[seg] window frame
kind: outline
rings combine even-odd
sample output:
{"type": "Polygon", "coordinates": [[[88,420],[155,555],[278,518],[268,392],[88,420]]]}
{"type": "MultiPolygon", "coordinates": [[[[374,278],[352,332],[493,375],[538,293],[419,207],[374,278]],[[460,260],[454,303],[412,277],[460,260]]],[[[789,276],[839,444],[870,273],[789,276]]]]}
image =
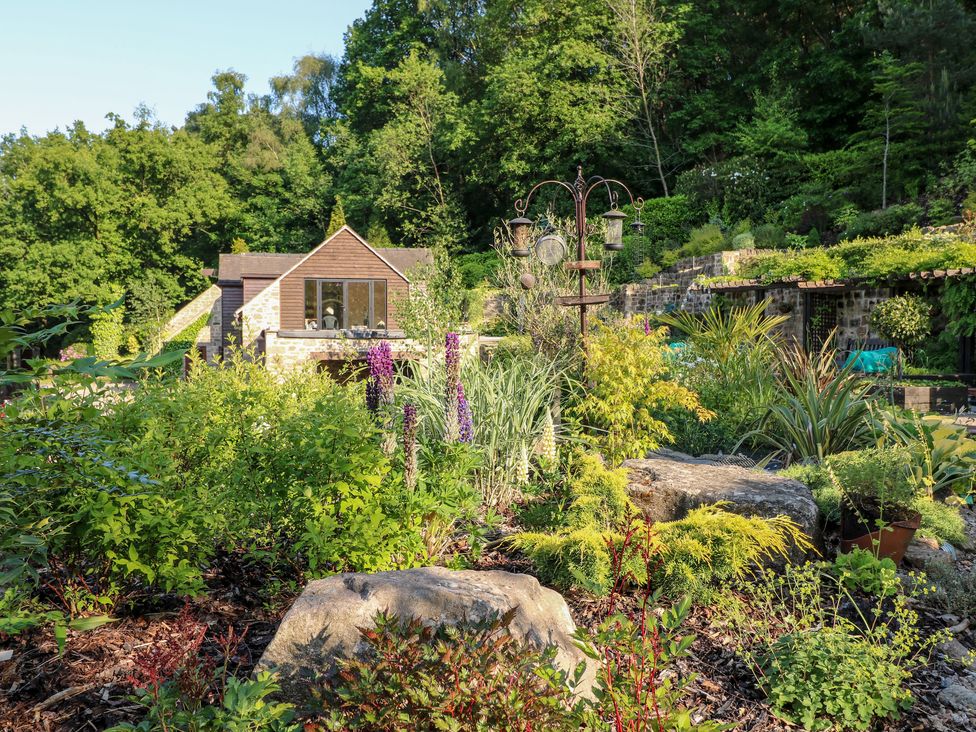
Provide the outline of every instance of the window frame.
{"type": "MultiPolygon", "coordinates": [[[[354,330],[348,325],[349,311],[349,292],[348,283],[368,283],[368,318],[370,325],[365,329],[389,331],[389,283],[387,279],[369,278],[305,278],[303,282],[303,297],[307,297],[308,282],[315,282],[316,310],[316,319],[317,329],[324,332],[334,333],[343,330],[354,330]],[[323,305],[322,284],[340,284],[342,288],[342,321],[337,329],[326,329],[322,327],[323,319],[323,305]],[[385,314],[383,320],[384,324],[382,328],[376,326],[377,320],[375,312],[376,299],[375,286],[378,282],[384,285],[383,307],[385,314]]],[[[304,302],[303,313],[307,313],[307,302],[304,302]]]]}

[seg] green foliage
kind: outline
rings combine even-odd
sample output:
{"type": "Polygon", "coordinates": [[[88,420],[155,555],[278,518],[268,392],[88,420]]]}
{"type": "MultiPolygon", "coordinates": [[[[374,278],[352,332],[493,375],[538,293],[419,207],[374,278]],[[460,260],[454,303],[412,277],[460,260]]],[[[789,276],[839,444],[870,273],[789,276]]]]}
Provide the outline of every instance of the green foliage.
{"type": "Polygon", "coordinates": [[[463,287],[467,289],[473,288],[486,281],[491,281],[499,264],[499,254],[493,249],[486,252],[479,252],[463,254],[455,258],[455,263],[460,276],[463,287]]]}
{"type": "Polygon", "coordinates": [[[728,277],[735,279],[756,279],[766,283],[797,277],[813,280],[859,278],[878,279],[909,274],[913,272],[971,266],[976,259],[976,245],[956,234],[924,234],[918,229],[912,229],[902,234],[879,238],[859,238],[827,248],[765,253],[742,262],[737,271],[728,277]]]}
{"type": "Polygon", "coordinates": [[[325,232],[326,239],[333,235],[346,225],[346,220],[342,205],[341,199],[337,196],[329,218],[329,222],[325,232]]]}
{"type": "Polygon", "coordinates": [[[649,609],[658,604],[660,593],[644,597],[640,612],[634,618],[623,612],[610,613],[599,625],[592,635],[580,628],[575,638],[584,652],[602,667],[598,673],[592,712],[588,716],[586,730],[605,729],[608,723],[618,728],[655,729],[661,732],[676,732],[680,730],[703,732],[720,732],[725,726],[706,721],[696,724],[692,722],[691,713],[679,705],[695,677],[659,674],[661,669],[667,668],[689,655],[689,650],[695,639],[693,635],[682,635],[682,627],[686,621],[691,607],[690,599],[686,598],[657,614],[649,609]]]}
{"type": "Polygon", "coordinates": [[[767,410],[757,427],[742,438],[742,442],[752,439],[771,448],[789,460],[806,461],[822,461],[827,455],[867,446],[873,441],[870,421],[872,400],[867,391],[867,385],[847,367],[838,370],[836,363],[836,352],[830,347],[810,355],[796,346],[778,349],[778,397],[767,410]]]}
{"type": "Polygon", "coordinates": [[[779,716],[808,730],[854,729],[869,730],[877,718],[899,717],[901,712],[910,707],[911,694],[903,687],[911,674],[891,661],[889,652],[851,634],[835,628],[822,628],[781,635],[771,646],[764,664],[770,702],[779,716]]]}
{"type": "Polygon", "coordinates": [[[915,501],[914,507],[921,515],[921,522],[918,534],[923,537],[933,538],[941,542],[946,542],[960,547],[966,545],[968,540],[965,528],[965,523],[958,506],[950,504],[924,496],[915,501]]]}
{"type": "Polygon", "coordinates": [[[836,480],[847,504],[856,510],[869,516],[884,516],[888,521],[904,519],[913,509],[918,492],[909,478],[911,459],[909,451],[898,447],[881,447],[841,452],[829,456],[824,462],[836,480]]]}
{"type": "Polygon", "coordinates": [[[169,681],[154,693],[141,688],[136,697],[137,702],[146,708],[146,719],[136,725],[123,724],[110,728],[110,732],[163,732],[176,729],[198,732],[298,732],[300,726],[292,721],[294,714],[292,705],[274,701],[271,697],[281,690],[273,675],[266,672],[259,672],[254,679],[243,680],[233,677],[228,678],[222,693],[222,702],[218,705],[204,704],[197,706],[188,706],[186,692],[177,684],[169,681]]]}
{"type": "Polygon", "coordinates": [[[948,637],[948,633],[922,633],[917,612],[911,608],[917,594],[913,588],[887,596],[884,591],[867,603],[859,603],[851,594],[849,572],[841,572],[839,577],[824,571],[829,565],[810,563],[803,565],[787,565],[781,573],[767,572],[760,580],[744,585],[745,598],[722,597],[723,614],[745,661],[753,667],[760,686],[765,690],[777,716],[810,730],[869,729],[880,719],[896,718],[913,703],[907,683],[913,670],[924,663],[933,648],[948,637]]]}
{"type": "Polygon", "coordinates": [[[840,512],[842,497],[841,491],[828,470],[823,465],[814,463],[795,463],[779,473],[785,477],[794,479],[807,485],[811,490],[812,495],[824,519],[826,524],[837,524],[840,520],[840,512]]]}
{"type": "MultiPolygon", "coordinates": [[[[474,481],[486,504],[493,507],[510,505],[527,479],[531,457],[550,420],[549,411],[562,382],[567,378],[563,369],[549,360],[537,357],[515,357],[511,359],[493,359],[489,364],[474,355],[462,359],[461,378],[471,411],[474,431],[472,445],[480,453],[481,461],[474,474],[474,481]]],[[[446,379],[445,370],[440,365],[417,363],[413,373],[404,375],[397,391],[399,397],[416,405],[421,419],[421,430],[429,439],[444,435],[444,399],[446,379]]]]}
{"type": "Polygon", "coordinates": [[[669,368],[674,378],[698,395],[700,403],[716,415],[712,420],[702,422],[686,410],[672,410],[666,418],[673,435],[673,441],[681,450],[695,454],[732,450],[743,433],[753,426],[767,408],[777,397],[772,367],[777,339],[777,328],[785,322],[785,316],[766,316],[766,302],[752,306],[723,309],[715,306],[699,316],[683,312],[657,316],[658,322],[668,326],[686,341],[686,346],[677,350],[669,359],[669,368]]]}
{"type": "Polygon", "coordinates": [[[947,322],[946,328],[949,333],[958,337],[970,337],[976,334],[976,278],[966,278],[964,279],[947,281],[942,293],[940,305],[947,322]]]}
{"type": "Polygon", "coordinates": [[[903,295],[888,299],[878,304],[871,313],[871,326],[881,337],[891,340],[902,348],[915,346],[921,343],[931,331],[931,307],[921,296],[903,295]]]}
{"type": "Polygon", "coordinates": [[[92,323],[90,327],[94,356],[101,360],[114,360],[119,358],[124,338],[124,329],[123,324],[124,308],[120,306],[110,308],[91,316],[92,323]]]}
{"type": "Polygon", "coordinates": [[[326,730],[400,730],[406,722],[411,728],[482,732],[493,730],[575,730],[580,727],[573,710],[574,702],[570,675],[554,666],[556,648],[538,650],[517,642],[507,631],[515,615],[515,609],[501,617],[491,617],[466,627],[425,627],[420,620],[403,621],[380,613],[375,619],[375,628],[359,631],[367,648],[365,658],[342,661],[341,670],[322,695],[326,730]]]}
{"type": "MultiPolygon", "coordinates": [[[[627,470],[607,468],[598,456],[582,453],[571,458],[566,467],[566,488],[553,533],[525,532],[516,535],[510,540],[512,545],[529,556],[544,582],[562,588],[579,587],[598,595],[606,595],[612,587],[612,559],[607,539],[620,543],[619,531],[636,512],[627,494],[627,470]]],[[[637,557],[627,557],[628,571],[641,571],[634,563],[637,557]]]]}
{"type": "Polygon", "coordinates": [[[806,550],[813,549],[808,539],[794,522],[784,515],[772,518],[747,517],[725,511],[722,504],[692,509],[685,518],[670,522],[654,524],[655,537],[658,542],[661,562],[651,579],[654,586],[663,588],[670,596],[689,595],[698,598],[708,598],[715,589],[733,580],[740,581],[749,576],[761,562],[786,560],[792,549],[806,550]]]}
{"type": "Polygon", "coordinates": [[[693,412],[702,420],[710,418],[712,413],[701,406],[695,394],[687,388],[666,379],[665,334],[662,328],[646,333],[641,326],[631,323],[617,326],[604,325],[588,339],[585,377],[589,385],[583,396],[571,411],[584,422],[594,440],[611,461],[617,463],[629,457],[641,457],[648,451],[671,439],[671,434],[661,417],[669,410],[680,408],[693,412]]]}
{"type": "Polygon", "coordinates": [[[922,222],[923,210],[919,205],[913,203],[902,205],[893,205],[883,209],[862,213],[846,223],[843,234],[845,239],[854,239],[866,237],[885,237],[899,234],[922,222]]]}
{"type": "Polygon", "coordinates": [[[897,568],[893,560],[887,557],[879,559],[872,552],[855,547],[848,553],[839,553],[830,569],[841,585],[849,591],[858,591],[879,597],[893,596],[899,591],[900,581],[897,576],[897,568]]]}

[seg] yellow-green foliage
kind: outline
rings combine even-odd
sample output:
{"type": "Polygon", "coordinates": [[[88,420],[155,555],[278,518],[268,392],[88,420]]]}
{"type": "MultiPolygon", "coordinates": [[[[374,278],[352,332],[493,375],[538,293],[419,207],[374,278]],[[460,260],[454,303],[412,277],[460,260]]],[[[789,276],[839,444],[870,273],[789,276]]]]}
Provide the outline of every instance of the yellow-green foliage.
{"type": "MultiPolygon", "coordinates": [[[[530,557],[542,582],[564,589],[580,588],[598,595],[607,594],[613,582],[609,540],[620,546],[625,523],[637,514],[626,493],[627,479],[625,469],[607,469],[596,456],[583,455],[573,460],[563,528],[555,533],[527,532],[515,535],[512,544],[530,557]]],[[[762,560],[784,558],[793,546],[811,548],[809,541],[792,520],[784,516],[769,519],[742,516],[725,511],[719,504],[691,510],[684,519],[656,524],[654,534],[655,550],[661,561],[651,580],[654,584],[675,595],[684,594],[701,597],[723,582],[744,577],[762,560]]],[[[624,571],[640,583],[646,582],[646,567],[636,551],[624,556],[624,571]]]]}
{"type": "Polygon", "coordinates": [[[601,327],[588,341],[586,376],[589,386],[585,398],[572,410],[591,430],[602,451],[614,464],[630,457],[641,457],[672,437],[668,427],[660,418],[665,412],[681,407],[694,413],[701,419],[709,419],[714,415],[701,405],[695,393],[675,382],[664,378],[667,368],[664,356],[666,329],[662,328],[645,333],[644,328],[636,324],[601,327]]]}
{"type": "Polygon", "coordinates": [[[622,540],[618,532],[630,516],[638,514],[627,494],[627,470],[607,468],[597,455],[579,453],[571,458],[568,468],[568,503],[564,512],[564,527],[556,533],[526,532],[515,535],[512,543],[531,558],[543,582],[563,588],[579,587],[600,595],[609,591],[611,582],[611,565],[607,539],[622,540]]]}
{"type": "Polygon", "coordinates": [[[771,518],[747,517],[725,511],[721,504],[693,509],[683,519],[655,524],[655,530],[662,562],[652,578],[653,582],[671,594],[687,594],[698,597],[705,595],[715,586],[729,580],[745,578],[763,560],[785,559],[793,546],[808,551],[812,546],[797,524],[784,515],[771,518]]]}

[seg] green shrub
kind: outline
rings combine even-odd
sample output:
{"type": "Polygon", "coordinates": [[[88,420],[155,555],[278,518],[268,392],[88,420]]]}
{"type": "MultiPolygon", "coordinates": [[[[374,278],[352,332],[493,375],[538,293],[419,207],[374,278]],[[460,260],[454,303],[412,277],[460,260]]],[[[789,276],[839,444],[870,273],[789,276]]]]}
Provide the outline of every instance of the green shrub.
{"type": "MultiPolygon", "coordinates": [[[[109,606],[120,593],[132,585],[156,586],[168,592],[196,592],[202,587],[200,567],[213,550],[207,538],[213,519],[183,492],[170,493],[135,462],[116,458],[114,444],[93,426],[41,420],[0,421],[0,498],[14,510],[11,526],[21,530],[40,529],[43,546],[32,546],[36,558],[56,559],[59,565],[73,570],[68,581],[90,586],[109,606]]],[[[31,557],[27,557],[17,573],[30,572],[31,557]]]]}
{"type": "MultiPolygon", "coordinates": [[[[511,541],[513,546],[524,552],[533,562],[541,579],[547,584],[562,588],[579,587],[598,595],[604,595],[610,590],[612,563],[607,540],[620,543],[620,532],[626,525],[628,517],[637,513],[627,494],[628,477],[626,469],[608,469],[597,455],[579,454],[571,458],[567,466],[566,494],[559,513],[559,522],[553,533],[525,532],[516,535],[511,541]]],[[[631,564],[630,569],[639,571],[639,567],[631,564]]]]}
{"type": "Polygon", "coordinates": [[[786,232],[783,227],[775,224],[763,224],[753,229],[754,247],[758,249],[779,249],[784,247],[786,243],[786,232]]]}
{"type": "Polygon", "coordinates": [[[747,517],[725,511],[720,504],[691,510],[686,517],[676,521],[654,524],[654,530],[661,562],[651,579],[652,584],[672,596],[688,595],[699,598],[707,598],[715,588],[731,580],[741,580],[751,574],[761,562],[785,560],[792,549],[809,550],[812,545],[796,524],[785,515],[773,518],[747,517]]]}
{"type": "Polygon", "coordinates": [[[703,408],[693,392],[680,384],[666,379],[665,344],[665,329],[656,329],[646,334],[643,327],[632,323],[615,327],[608,325],[601,327],[589,338],[585,376],[590,385],[578,402],[569,410],[571,415],[581,419],[593,440],[613,464],[634,457],[640,457],[672,438],[667,425],[659,416],[671,409],[682,408],[694,413],[702,420],[712,417],[711,412],[703,408]]]}
{"type": "Polygon", "coordinates": [[[454,258],[456,267],[461,279],[462,286],[466,289],[471,289],[486,281],[491,280],[499,264],[499,256],[496,250],[492,249],[485,252],[478,252],[459,255],[454,258]]]}
{"type": "Polygon", "coordinates": [[[537,729],[570,731],[580,729],[575,713],[569,675],[555,667],[555,647],[541,651],[517,642],[506,630],[514,617],[514,610],[500,618],[496,617],[465,627],[426,627],[418,620],[401,621],[395,617],[379,614],[374,629],[359,631],[367,647],[366,658],[343,661],[338,675],[322,693],[325,729],[387,731],[406,729],[470,731],[509,730],[526,732],[537,729]]]}
{"type": "Polygon", "coordinates": [[[896,594],[901,584],[897,576],[897,567],[892,559],[885,557],[880,559],[870,551],[855,547],[850,552],[838,554],[831,568],[832,573],[836,576],[841,585],[849,591],[859,591],[880,597],[887,597],[896,594]]]}
{"type": "Polygon", "coordinates": [[[907,449],[898,447],[880,447],[838,453],[827,457],[825,464],[836,479],[845,503],[861,514],[871,517],[882,517],[889,521],[906,519],[912,512],[917,500],[918,491],[909,479],[911,456],[907,449]]]}
{"type": "Polygon", "coordinates": [[[810,730],[871,729],[882,719],[896,718],[912,704],[912,694],[907,684],[913,669],[925,663],[932,649],[949,637],[948,632],[922,633],[913,604],[918,594],[910,585],[904,593],[873,597],[866,603],[854,598],[847,586],[850,578],[827,573],[822,562],[787,566],[780,572],[766,572],[759,581],[743,583],[744,598],[726,594],[720,601],[721,612],[744,660],[752,667],[760,687],[767,692],[775,715],[810,730]]]}
{"type": "Polygon", "coordinates": [[[922,495],[913,506],[921,515],[921,523],[918,534],[923,537],[931,538],[958,546],[964,546],[967,541],[967,535],[965,529],[965,521],[957,507],[922,495]]]}
{"type": "Polygon", "coordinates": [[[885,236],[898,234],[921,222],[924,215],[923,209],[915,203],[900,205],[893,205],[884,209],[862,213],[849,223],[844,233],[844,238],[853,239],[858,237],[885,236]]]}
{"type": "Polygon", "coordinates": [[[674,379],[698,395],[703,406],[715,414],[714,418],[705,422],[686,410],[670,410],[664,420],[671,430],[674,444],[684,451],[699,454],[718,451],[731,452],[741,435],[753,426],[776,396],[773,369],[777,328],[787,319],[782,316],[766,316],[766,302],[747,307],[712,308],[700,315],[683,312],[658,316],[658,320],[686,341],[686,346],[668,359],[668,368],[674,379]]]}
{"type": "Polygon", "coordinates": [[[839,524],[842,494],[828,470],[823,465],[812,463],[796,463],[780,472],[781,475],[800,481],[808,486],[826,524],[839,524]]]}
{"type": "Polygon", "coordinates": [[[814,628],[780,636],[771,646],[762,665],[770,702],[777,715],[808,730],[854,729],[859,730],[871,729],[876,719],[899,717],[900,713],[911,706],[911,693],[904,686],[911,674],[891,659],[888,650],[838,628],[814,628]]]}
{"type": "Polygon", "coordinates": [[[890,340],[904,348],[919,345],[931,332],[931,306],[921,297],[910,295],[904,295],[891,298],[878,304],[871,313],[871,326],[882,337],[890,340]]]}
{"type": "Polygon", "coordinates": [[[796,346],[778,350],[777,394],[756,428],[744,435],[741,442],[751,440],[774,449],[777,454],[790,460],[820,462],[828,455],[867,446],[873,442],[871,415],[872,400],[867,385],[849,368],[836,369],[836,351],[828,348],[812,355],[796,346]]]}

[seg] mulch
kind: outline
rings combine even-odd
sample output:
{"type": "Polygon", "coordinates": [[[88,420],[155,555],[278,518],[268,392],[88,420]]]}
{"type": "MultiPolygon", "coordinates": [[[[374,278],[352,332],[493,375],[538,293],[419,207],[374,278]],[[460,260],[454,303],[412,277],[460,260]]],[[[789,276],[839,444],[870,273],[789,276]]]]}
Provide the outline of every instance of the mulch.
{"type": "MultiPolygon", "coordinates": [[[[65,655],[59,656],[51,630],[34,630],[0,643],[0,648],[13,651],[11,659],[0,663],[0,732],[74,732],[103,730],[121,722],[139,722],[145,710],[130,700],[137,655],[168,637],[183,605],[182,598],[155,598],[153,608],[135,608],[116,622],[86,633],[70,632],[65,655]]],[[[688,617],[687,630],[697,636],[689,657],[678,663],[678,673],[695,675],[686,701],[695,721],[710,719],[731,725],[733,729],[754,732],[768,732],[799,729],[776,718],[770,711],[750,669],[736,655],[733,640],[712,621],[714,609],[696,606],[688,617]]],[[[208,593],[190,602],[195,619],[210,626],[202,652],[217,655],[213,640],[231,628],[244,637],[233,660],[239,677],[247,676],[272,637],[290,601],[286,596],[275,608],[264,607],[255,588],[267,582],[267,576],[250,576],[235,557],[225,557],[208,581],[208,593]]],[[[917,673],[910,683],[916,702],[903,719],[878,727],[874,732],[973,732],[976,721],[944,707],[937,698],[940,691],[963,671],[941,658],[936,658],[917,673]]],[[[577,625],[591,628],[607,615],[607,602],[576,591],[565,595],[577,625]]],[[[496,550],[488,552],[478,561],[476,568],[531,573],[531,564],[521,555],[496,550]]],[[[954,622],[936,607],[917,605],[923,627],[932,632],[954,622]]],[[[976,627],[955,636],[969,648],[976,647],[976,627]]],[[[973,555],[965,553],[957,564],[966,569],[973,567],[973,555]]],[[[976,537],[976,513],[970,523],[976,537]]]]}

